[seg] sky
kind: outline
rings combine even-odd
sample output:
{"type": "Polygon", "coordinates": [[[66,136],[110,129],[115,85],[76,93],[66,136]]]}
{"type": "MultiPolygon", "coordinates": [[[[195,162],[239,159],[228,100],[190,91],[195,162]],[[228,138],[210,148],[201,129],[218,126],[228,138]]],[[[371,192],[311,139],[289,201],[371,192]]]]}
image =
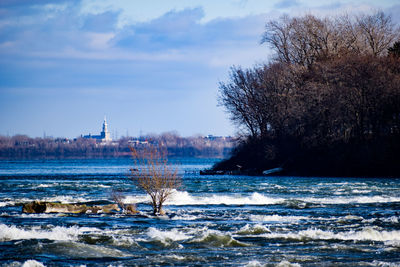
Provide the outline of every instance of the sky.
{"type": "Polygon", "coordinates": [[[271,51],[267,45],[260,43],[265,23],[282,15],[297,16],[311,13],[317,16],[332,16],[381,10],[392,16],[394,22],[400,24],[400,0],[336,0],[332,1],[300,0],[122,0],[102,0],[0,0],[0,135],[10,136],[22,133],[34,137],[48,136],[73,138],[85,134],[99,134],[104,117],[106,115],[112,137],[131,136],[176,132],[182,136],[203,135],[235,135],[236,130],[229,120],[229,116],[218,103],[218,83],[228,81],[229,71],[232,66],[250,67],[270,61],[271,51]]]}

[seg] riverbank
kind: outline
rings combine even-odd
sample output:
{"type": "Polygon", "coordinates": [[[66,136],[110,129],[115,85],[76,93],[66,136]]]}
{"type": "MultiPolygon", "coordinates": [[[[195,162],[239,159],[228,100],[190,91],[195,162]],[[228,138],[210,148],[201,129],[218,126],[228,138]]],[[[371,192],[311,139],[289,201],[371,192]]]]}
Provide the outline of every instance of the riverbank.
{"type": "Polygon", "coordinates": [[[231,174],[256,175],[268,174],[269,170],[280,170],[273,172],[273,175],[285,176],[352,177],[400,177],[400,140],[397,135],[388,138],[384,138],[367,141],[363,143],[355,142],[337,142],[327,146],[323,145],[310,148],[306,148],[292,141],[285,142],[271,142],[268,140],[247,140],[234,149],[230,157],[215,164],[209,171],[214,173],[231,174]]]}

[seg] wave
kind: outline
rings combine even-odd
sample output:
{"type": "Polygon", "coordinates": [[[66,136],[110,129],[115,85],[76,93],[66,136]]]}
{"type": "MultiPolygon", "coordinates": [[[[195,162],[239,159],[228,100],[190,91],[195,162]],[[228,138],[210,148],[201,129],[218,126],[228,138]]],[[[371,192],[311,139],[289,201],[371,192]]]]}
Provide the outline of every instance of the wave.
{"type": "Polygon", "coordinates": [[[310,219],[309,217],[301,216],[290,216],[270,215],[250,215],[249,219],[252,221],[271,222],[279,222],[292,223],[296,223],[301,220],[305,220],[310,219]]]}
{"type": "Polygon", "coordinates": [[[263,225],[258,225],[260,224],[254,225],[247,224],[244,226],[238,231],[234,234],[241,235],[257,235],[266,233],[270,233],[272,232],[268,228],[263,225]]]}
{"type": "Polygon", "coordinates": [[[357,241],[369,241],[388,242],[386,241],[395,242],[400,242],[400,231],[379,231],[371,227],[367,227],[360,231],[352,231],[335,233],[331,231],[326,231],[318,229],[309,229],[305,230],[295,233],[267,233],[262,236],[269,239],[281,238],[285,239],[302,240],[334,240],[357,241]]]}
{"type": "Polygon", "coordinates": [[[208,230],[204,232],[203,232],[202,236],[198,238],[196,238],[190,241],[190,243],[195,243],[202,244],[206,246],[217,247],[245,247],[250,246],[249,244],[236,240],[232,235],[228,233],[224,233],[214,230],[208,230]]]}
{"type": "Polygon", "coordinates": [[[57,226],[51,229],[47,230],[38,228],[26,229],[19,228],[15,226],[9,226],[4,224],[0,224],[0,241],[6,241],[28,239],[43,239],[63,241],[77,240],[79,235],[89,232],[97,231],[101,231],[96,228],[82,227],[73,226],[71,227],[65,227],[57,226]]]}
{"type": "Polygon", "coordinates": [[[179,242],[178,248],[184,248],[181,244],[183,242],[193,243],[205,246],[218,247],[237,247],[250,246],[247,244],[239,241],[235,239],[231,233],[227,232],[222,232],[215,230],[211,230],[206,227],[183,229],[179,229],[175,228],[168,230],[162,230],[150,227],[146,234],[148,238],[140,238],[135,241],[141,242],[158,241],[164,246],[169,246],[175,242],[179,242]]]}
{"type": "MultiPolygon", "coordinates": [[[[285,200],[281,198],[273,198],[265,196],[257,192],[247,196],[239,195],[221,195],[215,194],[208,196],[195,196],[185,191],[180,191],[174,190],[171,196],[171,198],[166,201],[165,205],[178,205],[176,206],[185,205],[271,205],[279,203],[285,200]]],[[[124,202],[129,203],[135,202],[138,203],[149,202],[150,198],[147,196],[128,196],[124,198],[124,202]]]]}
{"type": "Polygon", "coordinates": [[[72,241],[59,241],[61,242],[50,243],[42,245],[44,251],[51,251],[51,253],[59,256],[61,255],[65,257],[77,259],[97,258],[101,259],[107,257],[113,257],[117,258],[122,257],[130,257],[133,255],[115,248],[107,246],[90,244],[72,241]]]}
{"type": "Polygon", "coordinates": [[[387,196],[389,197],[379,196],[359,196],[355,197],[346,197],[324,198],[304,198],[303,201],[304,201],[317,204],[364,204],[381,203],[385,203],[400,202],[400,197],[393,197],[387,196]]]}
{"type": "Polygon", "coordinates": [[[23,263],[22,264],[18,262],[13,262],[15,263],[10,264],[10,266],[14,266],[29,267],[45,267],[45,265],[40,262],[39,262],[35,260],[28,260],[23,263]]]}
{"type": "Polygon", "coordinates": [[[273,265],[271,264],[262,264],[258,261],[256,260],[254,260],[249,262],[244,266],[247,267],[261,267],[268,266],[285,267],[301,267],[301,265],[297,263],[290,263],[289,261],[285,260],[282,261],[273,265]]]}
{"type": "MultiPolygon", "coordinates": [[[[362,196],[348,197],[340,196],[336,197],[318,198],[309,197],[301,198],[288,198],[270,197],[260,193],[256,192],[249,195],[235,194],[213,194],[193,195],[186,191],[181,191],[173,190],[171,197],[166,201],[165,205],[175,205],[179,206],[186,205],[270,205],[283,204],[291,206],[294,208],[307,208],[311,204],[327,205],[342,204],[359,204],[382,203],[400,202],[400,197],[380,196],[362,196]]],[[[123,199],[125,203],[146,203],[150,202],[150,198],[145,195],[141,195],[137,196],[127,196],[123,199]]]]}
{"type": "MultiPolygon", "coordinates": [[[[193,195],[186,191],[181,191],[173,190],[171,197],[165,203],[165,205],[174,205],[178,206],[191,205],[195,206],[202,205],[275,205],[279,204],[288,206],[292,208],[301,209],[307,208],[315,204],[320,205],[353,204],[391,203],[400,202],[400,197],[386,196],[360,196],[346,197],[342,196],[321,198],[310,197],[300,198],[288,198],[270,197],[260,193],[256,192],[249,195],[241,194],[213,194],[193,195]]],[[[44,197],[38,201],[50,202],[73,203],[85,203],[93,201],[109,201],[109,199],[94,199],[82,196],[63,196],[44,197]]],[[[123,200],[124,203],[150,203],[150,197],[146,195],[137,195],[135,196],[125,196],[123,200]]],[[[0,200],[0,207],[13,206],[22,203],[30,202],[39,199],[33,199],[23,198],[14,200],[6,199],[0,200]]],[[[295,218],[293,217],[289,219],[295,221],[303,218],[295,218]]],[[[277,218],[266,218],[266,220],[274,220],[277,218]]]]}
{"type": "Polygon", "coordinates": [[[188,235],[179,231],[179,230],[174,228],[174,229],[163,231],[157,229],[151,226],[148,230],[147,235],[153,240],[158,240],[165,243],[169,243],[169,241],[180,241],[189,239],[193,237],[193,236],[188,235]]]}
{"type": "Polygon", "coordinates": [[[373,262],[365,264],[367,265],[365,266],[372,266],[377,267],[375,266],[384,267],[400,267],[400,263],[394,262],[390,262],[380,261],[374,260],[373,262]]]}
{"type": "Polygon", "coordinates": [[[93,199],[84,197],[74,196],[69,196],[61,195],[59,196],[45,197],[40,199],[36,198],[20,198],[11,200],[9,199],[3,199],[0,203],[0,207],[5,207],[10,206],[21,205],[21,203],[27,203],[35,201],[46,202],[51,202],[72,203],[85,203],[95,201],[109,200],[107,199],[93,199]]]}

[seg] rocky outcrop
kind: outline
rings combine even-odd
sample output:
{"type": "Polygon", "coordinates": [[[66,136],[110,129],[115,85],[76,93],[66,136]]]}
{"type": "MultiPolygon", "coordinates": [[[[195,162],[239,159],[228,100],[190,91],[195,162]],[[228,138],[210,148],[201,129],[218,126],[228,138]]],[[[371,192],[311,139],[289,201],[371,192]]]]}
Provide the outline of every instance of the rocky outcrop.
{"type": "Polygon", "coordinates": [[[140,213],[137,210],[135,205],[131,204],[128,205],[126,205],[125,208],[125,213],[128,214],[132,215],[140,213]]]}
{"type": "Polygon", "coordinates": [[[28,203],[23,205],[22,212],[27,213],[87,213],[91,214],[104,213],[111,213],[120,210],[117,204],[113,204],[98,206],[88,206],[84,204],[69,204],[59,203],[47,202],[36,201],[28,203]]]}

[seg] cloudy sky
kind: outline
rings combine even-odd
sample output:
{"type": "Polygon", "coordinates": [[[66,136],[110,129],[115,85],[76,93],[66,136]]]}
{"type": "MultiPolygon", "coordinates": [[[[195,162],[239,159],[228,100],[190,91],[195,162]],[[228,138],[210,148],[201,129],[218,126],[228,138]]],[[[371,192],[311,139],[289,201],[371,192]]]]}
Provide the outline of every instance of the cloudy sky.
{"type": "Polygon", "coordinates": [[[32,136],[74,137],[87,133],[97,134],[100,130],[103,117],[107,116],[112,136],[119,136],[176,131],[183,136],[198,134],[233,135],[235,131],[222,107],[217,106],[218,82],[226,81],[231,65],[249,66],[269,61],[270,49],[260,43],[265,21],[277,18],[283,14],[296,15],[310,13],[320,16],[326,16],[382,10],[392,15],[394,21],[400,23],[400,0],[339,0],[331,1],[309,0],[155,0],[73,0],[69,1],[31,0],[0,0],[0,135],[26,134],[32,136]]]}

